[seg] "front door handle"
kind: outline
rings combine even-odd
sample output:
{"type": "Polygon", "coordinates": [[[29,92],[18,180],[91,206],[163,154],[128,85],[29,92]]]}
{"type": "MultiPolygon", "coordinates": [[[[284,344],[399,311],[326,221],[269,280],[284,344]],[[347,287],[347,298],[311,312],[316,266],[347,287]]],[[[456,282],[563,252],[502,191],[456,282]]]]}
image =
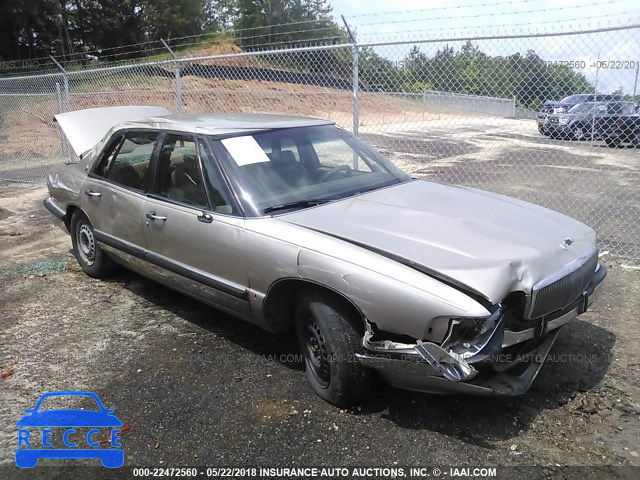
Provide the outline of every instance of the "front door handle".
{"type": "Polygon", "coordinates": [[[99,192],[95,192],[91,190],[89,190],[84,192],[85,194],[86,195],[92,197],[100,197],[101,195],[101,193],[99,192]]]}
{"type": "Polygon", "coordinates": [[[156,213],[154,212],[149,212],[146,214],[146,218],[153,220],[157,220],[166,221],[168,217],[164,216],[156,215],[156,213]]]}

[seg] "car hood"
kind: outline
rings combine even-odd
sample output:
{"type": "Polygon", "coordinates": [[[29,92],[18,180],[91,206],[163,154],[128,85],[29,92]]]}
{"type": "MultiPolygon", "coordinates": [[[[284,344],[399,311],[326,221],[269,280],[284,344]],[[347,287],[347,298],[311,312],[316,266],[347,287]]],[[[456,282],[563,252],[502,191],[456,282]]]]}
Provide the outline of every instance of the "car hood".
{"type": "Polygon", "coordinates": [[[566,216],[539,206],[500,195],[464,187],[449,186],[431,182],[416,180],[317,207],[279,216],[280,220],[335,237],[392,258],[437,277],[463,286],[495,303],[502,300],[511,290],[529,292],[534,284],[579,258],[593,255],[595,248],[595,232],[584,224],[566,216]]]}

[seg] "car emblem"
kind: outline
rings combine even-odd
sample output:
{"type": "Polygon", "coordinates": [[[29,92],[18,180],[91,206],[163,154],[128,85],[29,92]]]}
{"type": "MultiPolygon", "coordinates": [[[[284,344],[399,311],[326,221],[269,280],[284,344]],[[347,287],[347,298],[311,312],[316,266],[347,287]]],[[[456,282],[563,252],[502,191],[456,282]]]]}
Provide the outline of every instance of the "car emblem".
{"type": "Polygon", "coordinates": [[[568,238],[565,238],[561,244],[560,243],[561,248],[565,249],[572,244],[574,240],[570,237],[566,237],[568,238]]]}

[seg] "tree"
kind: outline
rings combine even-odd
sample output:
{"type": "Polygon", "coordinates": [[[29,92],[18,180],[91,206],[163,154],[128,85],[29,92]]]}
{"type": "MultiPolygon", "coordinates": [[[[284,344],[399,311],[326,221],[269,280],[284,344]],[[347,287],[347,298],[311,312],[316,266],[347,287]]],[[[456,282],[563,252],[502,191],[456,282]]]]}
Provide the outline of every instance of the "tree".
{"type": "Polygon", "coordinates": [[[307,42],[336,37],[342,39],[346,38],[344,32],[329,16],[332,10],[325,0],[237,0],[237,15],[234,27],[238,33],[238,41],[244,47],[250,49],[258,45],[273,44],[291,45],[297,42],[307,42]]]}
{"type": "Polygon", "coordinates": [[[49,55],[55,51],[56,46],[60,47],[64,37],[61,37],[59,28],[62,9],[57,0],[0,0],[0,48],[0,58],[7,59],[26,59],[49,55]]]}
{"type": "Polygon", "coordinates": [[[201,33],[206,22],[205,0],[154,0],[149,2],[146,8],[144,16],[144,23],[148,37],[152,39],[181,37],[195,35],[201,33]]]}

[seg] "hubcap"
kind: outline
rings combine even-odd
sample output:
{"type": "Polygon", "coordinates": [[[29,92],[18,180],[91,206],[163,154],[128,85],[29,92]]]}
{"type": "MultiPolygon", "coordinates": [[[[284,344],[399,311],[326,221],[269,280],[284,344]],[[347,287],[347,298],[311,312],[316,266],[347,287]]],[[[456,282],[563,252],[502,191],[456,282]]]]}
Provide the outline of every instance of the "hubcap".
{"type": "Polygon", "coordinates": [[[329,357],[329,352],[324,335],[322,333],[319,326],[315,320],[310,320],[306,333],[305,342],[305,346],[307,362],[307,367],[314,376],[320,385],[324,388],[328,387],[331,379],[331,373],[329,357]]]}
{"type": "Polygon", "coordinates": [[[584,133],[582,129],[583,128],[578,128],[574,130],[574,137],[579,140],[583,138],[584,137],[584,133]]]}
{"type": "Polygon", "coordinates": [[[84,263],[89,266],[93,265],[95,258],[95,241],[92,229],[85,223],[80,226],[77,235],[77,243],[79,255],[84,263]]]}

